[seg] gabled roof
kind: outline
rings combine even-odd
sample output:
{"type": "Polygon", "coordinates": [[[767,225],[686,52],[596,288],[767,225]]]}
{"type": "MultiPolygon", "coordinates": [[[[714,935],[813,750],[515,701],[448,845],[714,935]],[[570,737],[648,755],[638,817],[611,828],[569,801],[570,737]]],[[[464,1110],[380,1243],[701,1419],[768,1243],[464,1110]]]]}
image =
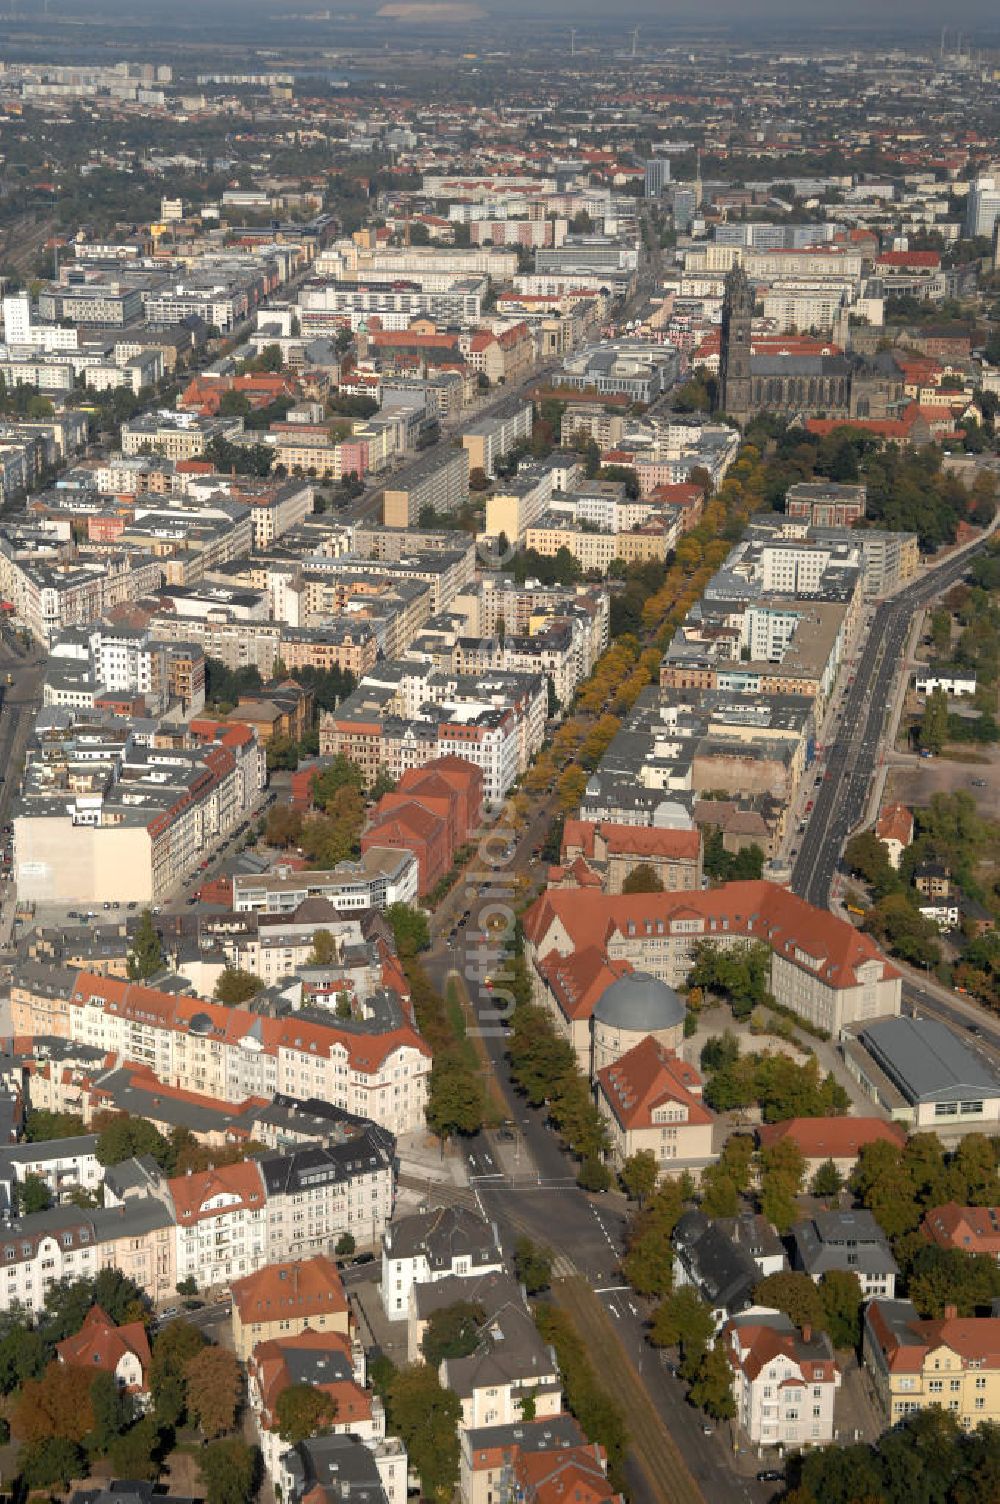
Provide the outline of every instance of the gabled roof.
{"type": "Polygon", "coordinates": [[[924,1236],[941,1247],[957,1248],[972,1253],[1000,1256],[1000,1206],[962,1206],[952,1201],[927,1211],[921,1225],[924,1236]]]}
{"type": "Polygon", "coordinates": [[[114,1374],[121,1359],[131,1353],[139,1360],[143,1385],[152,1359],[146,1329],[141,1321],[117,1327],[100,1306],[95,1304],[90,1308],[79,1331],[74,1335],[57,1344],[56,1350],[61,1362],[69,1366],[103,1371],[114,1374]]]}
{"type": "Polygon", "coordinates": [[[659,1042],[652,1035],[648,1035],[614,1063],[597,1072],[599,1087],[620,1125],[627,1130],[653,1127],[655,1110],[670,1102],[687,1109],[686,1124],[711,1124],[715,1118],[700,1099],[701,1080],[697,1072],[659,1042]]]}
{"type": "Polygon", "coordinates": [[[566,1018],[586,1020],[590,1018],[599,999],[610,985],[620,977],[631,971],[631,965],[623,962],[610,963],[598,945],[589,944],[565,957],[554,952],[540,963],[539,970],[566,1018]]]}

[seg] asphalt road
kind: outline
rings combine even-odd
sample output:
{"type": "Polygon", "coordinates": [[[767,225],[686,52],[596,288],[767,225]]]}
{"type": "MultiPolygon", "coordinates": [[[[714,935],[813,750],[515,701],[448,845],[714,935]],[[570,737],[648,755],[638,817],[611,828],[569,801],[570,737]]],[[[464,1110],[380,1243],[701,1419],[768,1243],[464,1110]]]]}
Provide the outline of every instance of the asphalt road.
{"type": "Polygon", "coordinates": [[[895,678],[914,612],[961,578],[971,559],[986,543],[984,538],[958,556],[932,570],[878,607],[857,661],[835,740],[828,747],[823,781],[817,787],[814,806],[795,861],[792,889],[816,907],[828,907],[832,883],[845,841],[863,817],[871,783],[883,746],[883,733],[895,678]]]}

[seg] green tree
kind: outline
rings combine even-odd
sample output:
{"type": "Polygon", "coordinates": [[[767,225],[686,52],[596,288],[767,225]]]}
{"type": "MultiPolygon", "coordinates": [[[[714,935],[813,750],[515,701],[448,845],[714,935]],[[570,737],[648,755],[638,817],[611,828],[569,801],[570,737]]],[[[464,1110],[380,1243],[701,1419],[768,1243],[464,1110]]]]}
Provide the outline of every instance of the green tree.
{"type": "Polygon", "coordinates": [[[622,894],[654,893],[663,891],[663,884],[654,867],[649,863],[639,863],[629,872],[622,885],[622,894]]]}
{"type": "Polygon", "coordinates": [[[833,1159],[828,1159],[818,1167],[813,1177],[811,1188],[813,1194],[818,1197],[825,1198],[834,1198],[838,1196],[843,1186],[843,1179],[833,1159]]]}
{"type": "Polygon", "coordinates": [[[18,1183],[16,1189],[17,1205],[21,1215],[27,1215],[46,1210],[53,1205],[52,1195],[46,1182],[39,1174],[27,1173],[23,1181],[18,1183]]]}
{"type": "Polygon", "coordinates": [[[119,1478],[156,1482],[161,1472],[164,1446],[164,1436],[153,1416],[145,1416],[124,1433],[112,1439],[109,1449],[109,1457],[114,1475],[119,1478]]]}
{"type": "Polygon", "coordinates": [[[659,1176],[659,1167],[655,1154],[650,1150],[641,1150],[628,1157],[623,1164],[621,1171],[621,1180],[627,1195],[642,1206],[655,1189],[659,1176]]]}
{"type": "Polygon", "coordinates": [[[172,1169],[173,1150],[170,1142],[147,1120],[122,1113],[117,1113],[101,1127],[95,1151],[96,1157],[102,1166],[118,1165],[127,1159],[144,1155],[152,1155],[162,1169],[172,1169]]]}
{"type": "Polygon", "coordinates": [[[303,1382],[290,1385],[280,1393],[275,1404],[275,1417],[280,1438],[290,1445],[295,1445],[311,1437],[328,1433],[336,1418],[337,1406],[335,1399],[329,1394],[309,1383],[303,1382]]]}
{"type": "Polygon", "coordinates": [[[399,1370],[391,1381],[389,1392],[389,1417],[392,1429],[404,1441],[411,1464],[419,1475],[424,1496],[448,1504],[458,1482],[459,1470],[458,1426],[461,1418],[461,1406],[457,1395],[443,1388],[434,1369],[425,1364],[415,1364],[399,1370]]]}
{"type": "Polygon", "coordinates": [[[784,1312],[800,1330],[808,1326],[818,1331],[824,1329],[825,1315],[822,1297],[819,1288],[807,1274],[785,1271],[769,1275],[759,1282],[754,1291],[754,1303],[784,1312]]]}
{"type": "Polygon", "coordinates": [[[328,929],[322,928],[316,930],[313,934],[313,943],[312,950],[307,960],[307,965],[322,967],[330,966],[336,962],[338,955],[337,943],[332,933],[328,929]]]}
{"type": "Polygon", "coordinates": [[[685,1377],[693,1377],[714,1335],[715,1325],[712,1310],[692,1286],[686,1285],[670,1292],[656,1309],[650,1328],[650,1340],[658,1347],[680,1347],[685,1377]]]}
{"type": "Polygon", "coordinates": [[[72,1480],[82,1477],[87,1469],[82,1448],[72,1440],[59,1436],[40,1439],[23,1447],[18,1457],[17,1471],[24,1484],[30,1489],[56,1488],[66,1490],[72,1480]]]}
{"type": "Polygon", "coordinates": [[[446,1140],[458,1133],[470,1134],[479,1131],[485,1119],[485,1095],[481,1081],[469,1073],[468,1066],[460,1053],[454,1049],[443,1053],[436,1050],[432,1064],[425,1116],[429,1127],[441,1140],[446,1140]]]}
{"type": "Polygon", "coordinates": [[[893,1239],[915,1228],[920,1218],[913,1178],[896,1144],[887,1140],[876,1140],[863,1146],[849,1181],[850,1187],[861,1203],[871,1211],[887,1236],[893,1239]]]}
{"type": "Polygon", "coordinates": [[[706,1042],[701,1051],[700,1058],[700,1065],[702,1072],[707,1074],[726,1069],[734,1065],[740,1058],[739,1041],[734,1033],[727,1029],[722,1036],[712,1036],[706,1042]]]}
{"type": "Polygon", "coordinates": [[[936,689],[927,697],[918,735],[921,748],[940,754],[948,739],[948,705],[947,696],[943,690],[936,689]]]}
{"type": "Polygon", "coordinates": [[[385,917],[392,930],[397,951],[400,957],[411,957],[427,949],[430,943],[429,925],[426,916],[420,911],[403,902],[397,902],[388,906],[385,911],[385,917]]]}
{"type": "Polygon", "coordinates": [[[458,1301],[432,1312],[426,1324],[421,1342],[421,1351],[425,1362],[437,1371],[444,1359],[466,1357],[475,1350],[481,1338],[482,1324],[485,1318],[484,1308],[476,1302],[458,1301]]]}
{"type": "Polygon", "coordinates": [[[732,1371],[722,1343],[717,1341],[702,1357],[690,1388],[688,1397],[691,1403],[716,1420],[731,1419],[737,1413],[732,1387],[732,1371]]]}
{"type": "Polygon", "coordinates": [[[775,1226],[782,1235],[787,1233],[799,1215],[797,1198],[801,1191],[804,1179],[805,1163],[799,1147],[789,1137],[778,1140],[760,1155],[760,1203],[762,1212],[775,1226]]]}
{"type": "Polygon", "coordinates": [[[38,1323],[47,1342],[56,1343],[77,1332],[92,1306],[98,1304],[116,1325],[150,1318],[150,1303],[144,1291],[117,1268],[108,1266],[96,1275],[74,1279],[63,1278],[52,1285],[46,1293],[44,1313],[38,1323]]]}
{"type": "Polygon", "coordinates": [[[339,1237],[334,1250],[337,1257],[346,1257],[351,1255],[355,1252],[356,1246],[356,1241],[353,1235],[348,1232],[344,1232],[339,1237]]]}
{"type": "Polygon", "coordinates": [[[246,970],[227,965],[218,977],[214,991],[215,1000],[228,1006],[237,1006],[250,1000],[263,989],[264,984],[258,976],[246,970]]]}
{"type": "Polygon", "coordinates": [[[133,936],[133,944],[127,958],[128,975],[131,980],[144,981],[154,976],[163,968],[164,960],[162,945],[159,933],[155,927],[151,911],[147,907],[141,914],[133,936]]]}
{"type": "Polygon", "coordinates": [[[53,1354],[53,1347],[36,1328],[28,1327],[17,1313],[8,1313],[4,1320],[6,1327],[0,1339],[0,1392],[6,1395],[19,1388],[28,1380],[40,1378],[53,1354]]]}
{"type": "Polygon", "coordinates": [[[113,1374],[105,1371],[95,1375],[90,1386],[90,1399],[94,1422],[91,1434],[92,1450],[101,1454],[106,1453],[115,1439],[126,1431],[135,1419],[135,1404],[131,1395],[119,1387],[113,1374]]]}
{"type": "Polygon", "coordinates": [[[665,1180],[631,1223],[627,1236],[627,1249],[622,1264],[623,1273],[638,1293],[645,1296],[662,1297],[671,1292],[673,1276],[673,1258],[670,1239],[677,1222],[692,1194],[693,1190],[689,1177],[665,1180]]]}
{"type": "Polygon", "coordinates": [[[549,1288],[553,1262],[551,1252],[546,1248],[533,1242],[530,1238],[523,1235],[516,1240],[514,1252],[514,1265],[517,1278],[524,1287],[528,1295],[535,1295],[549,1288]]]}
{"type": "Polygon", "coordinates": [[[823,1325],[835,1348],[857,1348],[861,1339],[861,1305],[863,1298],[862,1286],[856,1274],[849,1270],[829,1270],[821,1277],[819,1289],[823,1310],[823,1325]]]}
{"type": "Polygon", "coordinates": [[[260,1455],[256,1447],[249,1446],[239,1438],[231,1437],[203,1447],[197,1453],[197,1463],[203,1485],[206,1504],[248,1504],[256,1496],[261,1474],[260,1455]]]}
{"type": "Polygon", "coordinates": [[[187,1392],[185,1373],[188,1364],[207,1344],[202,1332],[190,1322],[181,1319],[172,1321],[161,1327],[153,1342],[149,1381],[156,1418],[163,1427],[174,1428],[181,1424],[186,1412],[187,1392]]]}

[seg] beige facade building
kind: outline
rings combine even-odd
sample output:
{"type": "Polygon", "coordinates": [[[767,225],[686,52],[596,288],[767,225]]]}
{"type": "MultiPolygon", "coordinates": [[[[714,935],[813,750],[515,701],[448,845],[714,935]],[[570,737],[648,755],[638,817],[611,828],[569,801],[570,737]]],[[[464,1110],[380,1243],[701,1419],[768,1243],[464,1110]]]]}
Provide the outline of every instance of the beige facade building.
{"type": "Polygon", "coordinates": [[[935,1406],[953,1415],[963,1430],[970,1431],[982,1424],[1000,1422],[1000,1317],[958,1317],[955,1306],[945,1305],[943,1319],[921,1320],[910,1300],[874,1300],[865,1309],[863,1328],[863,1355],[886,1426],[893,1426],[913,1412],[935,1406]]]}

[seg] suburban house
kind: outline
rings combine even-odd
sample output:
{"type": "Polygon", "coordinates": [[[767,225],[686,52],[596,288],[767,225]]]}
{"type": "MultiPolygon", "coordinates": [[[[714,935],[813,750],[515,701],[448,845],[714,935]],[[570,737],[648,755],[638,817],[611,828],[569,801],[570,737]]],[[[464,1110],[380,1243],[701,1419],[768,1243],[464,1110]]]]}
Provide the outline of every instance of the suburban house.
{"type": "Polygon", "coordinates": [[[118,1387],[141,1399],[148,1399],[148,1377],[151,1359],[148,1337],[143,1322],[138,1321],[116,1326],[100,1306],[95,1304],[90,1309],[79,1331],[56,1345],[58,1360],[69,1367],[83,1368],[92,1373],[103,1372],[111,1374],[118,1387]]]}
{"type": "Polygon", "coordinates": [[[761,1277],[761,1272],[753,1255],[746,1246],[730,1237],[717,1222],[710,1221],[699,1208],[683,1212],[676,1225],[672,1236],[674,1278],[677,1285],[692,1285],[712,1309],[717,1327],[721,1327],[727,1318],[744,1310],[751,1304],[753,1292],[761,1277]]]}

